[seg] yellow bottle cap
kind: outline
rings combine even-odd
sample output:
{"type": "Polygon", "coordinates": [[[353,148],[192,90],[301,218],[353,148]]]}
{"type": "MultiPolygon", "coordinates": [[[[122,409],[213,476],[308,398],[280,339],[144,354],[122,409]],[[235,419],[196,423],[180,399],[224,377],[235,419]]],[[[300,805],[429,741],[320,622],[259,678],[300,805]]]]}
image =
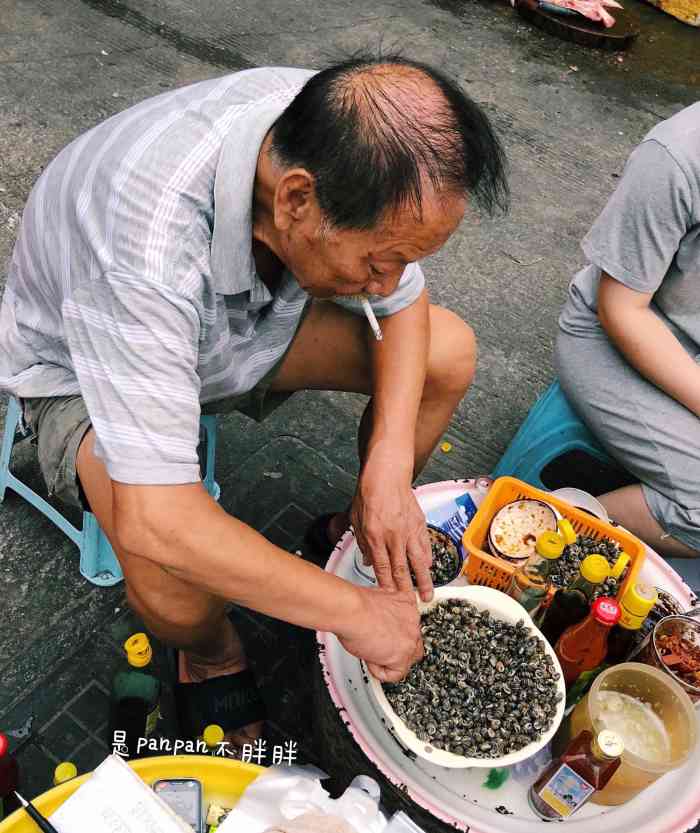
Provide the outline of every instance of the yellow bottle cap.
{"type": "Polygon", "coordinates": [[[128,661],[131,666],[139,668],[144,667],[149,664],[152,658],[152,649],[148,638],[145,633],[136,633],[124,642],[124,648],[127,654],[128,661]]]}
{"type": "Polygon", "coordinates": [[[557,533],[552,531],[547,531],[540,534],[536,541],[536,550],[538,554],[547,559],[555,559],[560,557],[563,552],[565,544],[563,537],[557,533]]]}
{"type": "Polygon", "coordinates": [[[566,545],[570,545],[576,543],[577,536],[573,526],[568,519],[563,518],[558,521],[558,529],[565,541],[566,545]]]}
{"type": "Polygon", "coordinates": [[[210,748],[216,747],[223,741],[225,734],[221,726],[215,724],[211,724],[204,729],[202,737],[206,745],[210,748]]]}
{"type": "Polygon", "coordinates": [[[655,587],[642,583],[637,583],[627,587],[621,600],[621,614],[620,624],[628,629],[636,629],[640,627],[658,600],[658,594],[655,587]]]}
{"type": "Polygon", "coordinates": [[[77,767],[71,762],[62,762],[56,766],[54,773],[54,785],[60,785],[76,777],[78,773],[77,767]]]}
{"type": "Polygon", "coordinates": [[[618,579],[620,577],[631,560],[630,555],[623,551],[619,555],[612,568],[610,574],[613,578],[618,579]]]}
{"type": "Polygon", "coordinates": [[[605,557],[599,554],[593,554],[586,557],[581,564],[580,569],[581,575],[588,581],[594,584],[599,584],[605,581],[609,577],[610,569],[609,563],[605,557]]]}

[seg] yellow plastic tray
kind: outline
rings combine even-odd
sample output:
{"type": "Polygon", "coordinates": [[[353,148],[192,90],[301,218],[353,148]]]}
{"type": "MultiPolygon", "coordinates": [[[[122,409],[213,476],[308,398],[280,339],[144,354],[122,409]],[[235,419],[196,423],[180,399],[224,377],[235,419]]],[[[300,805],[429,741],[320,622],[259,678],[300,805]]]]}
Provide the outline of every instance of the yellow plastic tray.
{"type": "MultiPolygon", "coordinates": [[[[204,809],[213,802],[230,808],[235,804],[243,792],[265,769],[259,766],[221,758],[191,755],[155,757],[128,762],[132,769],[149,785],[159,779],[168,778],[194,778],[202,782],[204,809]]],[[[44,816],[49,817],[90,775],[86,774],[48,791],[36,798],[31,801],[44,816]]],[[[18,810],[0,823],[0,833],[37,833],[38,828],[23,810],[18,810]]]]}

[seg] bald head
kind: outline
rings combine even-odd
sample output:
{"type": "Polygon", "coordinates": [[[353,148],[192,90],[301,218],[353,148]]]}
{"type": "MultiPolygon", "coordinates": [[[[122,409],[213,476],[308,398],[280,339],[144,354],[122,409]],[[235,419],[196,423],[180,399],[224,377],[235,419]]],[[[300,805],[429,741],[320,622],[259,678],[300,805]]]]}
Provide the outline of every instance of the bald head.
{"type": "Polygon", "coordinates": [[[488,212],[507,204],[507,188],[503,150],[485,114],[453,81],[430,67],[396,55],[381,57],[357,57],[325,69],[311,78],[275,124],[272,137],[272,154],[281,165],[306,168],[314,177],[318,203],[330,226],[348,229],[370,229],[391,214],[411,210],[420,222],[424,199],[464,197],[488,212]]]}

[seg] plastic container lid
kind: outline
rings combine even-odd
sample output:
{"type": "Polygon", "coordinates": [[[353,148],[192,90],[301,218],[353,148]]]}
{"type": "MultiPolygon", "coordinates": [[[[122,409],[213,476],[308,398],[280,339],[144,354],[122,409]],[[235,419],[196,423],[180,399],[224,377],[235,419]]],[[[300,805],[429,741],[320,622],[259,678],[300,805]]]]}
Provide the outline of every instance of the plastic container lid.
{"type": "Polygon", "coordinates": [[[211,724],[204,729],[202,737],[205,743],[209,748],[213,748],[219,745],[223,741],[225,734],[221,726],[215,724],[211,724]]]}
{"type": "Polygon", "coordinates": [[[588,581],[594,584],[599,584],[605,581],[609,577],[610,569],[609,563],[605,557],[599,554],[593,554],[586,557],[581,564],[580,569],[581,575],[588,581]]]}
{"type": "Polygon", "coordinates": [[[563,537],[556,532],[552,531],[545,531],[539,535],[536,541],[536,550],[539,555],[545,558],[552,560],[559,558],[563,552],[565,544],[563,537]]]}
{"type": "Polygon", "coordinates": [[[623,614],[628,613],[633,616],[645,618],[649,613],[656,603],[658,599],[658,594],[655,587],[642,583],[636,583],[630,585],[625,591],[620,603],[623,608],[623,614]]]}
{"type": "Polygon", "coordinates": [[[617,758],[621,756],[624,751],[624,744],[622,739],[615,731],[605,729],[599,732],[596,739],[598,746],[605,756],[612,758],[617,758]]]}
{"type": "Polygon", "coordinates": [[[565,518],[561,518],[558,522],[558,526],[559,532],[564,539],[567,546],[575,543],[577,539],[577,535],[571,522],[565,518]]]}
{"type": "Polygon", "coordinates": [[[62,762],[56,766],[54,773],[54,784],[59,785],[68,781],[69,781],[77,776],[78,772],[76,765],[71,762],[62,762]]]}
{"type": "Polygon", "coordinates": [[[9,747],[9,742],[7,736],[0,732],[0,758],[4,757],[8,753],[9,747]]]}
{"type": "Polygon", "coordinates": [[[623,551],[619,555],[615,563],[611,569],[610,574],[613,578],[618,579],[620,577],[631,560],[630,555],[623,551]]]}
{"type": "Polygon", "coordinates": [[[152,658],[152,649],[148,638],[145,633],[136,633],[124,642],[124,648],[127,654],[127,658],[130,665],[138,668],[147,666],[150,662],[152,658]]]}
{"type": "Polygon", "coordinates": [[[592,604],[592,614],[595,620],[606,626],[611,627],[615,625],[619,621],[621,614],[620,606],[615,599],[608,597],[600,597],[592,604]]]}

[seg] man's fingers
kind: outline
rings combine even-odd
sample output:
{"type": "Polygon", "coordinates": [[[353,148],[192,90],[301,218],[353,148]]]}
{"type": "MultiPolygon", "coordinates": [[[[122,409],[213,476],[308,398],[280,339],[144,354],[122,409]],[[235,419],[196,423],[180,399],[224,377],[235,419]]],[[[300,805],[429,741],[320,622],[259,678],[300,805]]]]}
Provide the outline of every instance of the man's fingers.
{"type": "Polygon", "coordinates": [[[432,600],[433,596],[433,584],[429,566],[425,562],[421,557],[410,556],[416,580],[416,587],[423,602],[428,602],[432,600]]]}
{"type": "Polygon", "coordinates": [[[390,556],[392,572],[396,584],[399,590],[404,591],[413,591],[413,583],[409,567],[405,542],[391,544],[390,556]]]}
{"type": "Polygon", "coordinates": [[[419,662],[424,658],[424,646],[422,637],[419,637],[416,644],[416,648],[414,654],[411,664],[419,662]]]}
{"type": "Polygon", "coordinates": [[[394,577],[390,560],[386,550],[383,546],[381,549],[372,551],[372,561],[376,578],[380,587],[388,589],[396,589],[396,583],[394,577]]]}
{"type": "Polygon", "coordinates": [[[408,666],[394,667],[376,665],[372,663],[368,663],[367,668],[373,676],[381,682],[386,683],[397,683],[404,679],[407,675],[410,669],[408,666]]]}

